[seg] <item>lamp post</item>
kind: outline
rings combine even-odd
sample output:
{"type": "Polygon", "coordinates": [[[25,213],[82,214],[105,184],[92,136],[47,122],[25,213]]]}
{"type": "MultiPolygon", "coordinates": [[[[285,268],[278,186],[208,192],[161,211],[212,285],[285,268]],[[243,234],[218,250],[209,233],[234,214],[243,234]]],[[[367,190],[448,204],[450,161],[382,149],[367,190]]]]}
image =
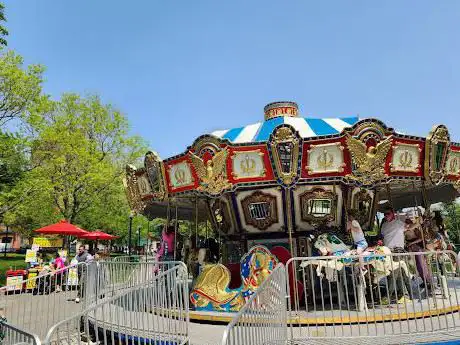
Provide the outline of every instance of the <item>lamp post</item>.
{"type": "Polygon", "coordinates": [[[141,231],[141,227],[139,224],[137,232],[138,237],[137,244],[138,250],[141,250],[139,249],[140,247],[141,231]]]}
{"type": "Polygon", "coordinates": [[[8,234],[9,228],[7,224],[6,227],[6,240],[4,248],[4,257],[8,256],[7,255],[7,251],[8,239],[8,234]]]}
{"type": "Polygon", "coordinates": [[[130,213],[129,217],[129,221],[128,238],[128,255],[131,256],[131,243],[132,227],[132,223],[134,215],[133,213],[130,213]]]}

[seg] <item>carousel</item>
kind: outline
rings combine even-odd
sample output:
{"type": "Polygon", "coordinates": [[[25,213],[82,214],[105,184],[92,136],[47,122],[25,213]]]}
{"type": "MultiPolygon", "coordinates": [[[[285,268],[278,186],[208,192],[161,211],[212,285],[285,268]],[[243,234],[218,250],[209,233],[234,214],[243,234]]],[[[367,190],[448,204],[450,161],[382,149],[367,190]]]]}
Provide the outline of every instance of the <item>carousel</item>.
{"type": "MultiPolygon", "coordinates": [[[[356,117],[318,119],[300,116],[296,102],[272,102],[264,107],[264,121],[242,127],[216,131],[198,137],[184,152],[162,160],[155,152],[147,152],[143,168],[127,167],[125,186],[132,210],[151,219],[158,218],[188,220],[197,224],[207,219],[218,236],[220,262],[204,267],[190,292],[190,297],[195,313],[190,315],[191,319],[226,322],[232,318],[226,312],[239,310],[248,298],[271,272],[278,262],[286,263],[289,259],[297,257],[311,257],[318,246],[314,239],[325,240],[324,235],[330,234],[346,241],[345,227],[348,210],[353,210],[362,228],[370,236],[378,232],[382,217],[380,211],[384,205],[391,205],[396,211],[408,207],[428,209],[434,203],[451,201],[459,196],[460,182],[460,144],[451,141],[448,129],[442,125],[435,126],[426,137],[400,133],[377,119],[360,119],[356,117]]],[[[289,278],[291,292],[302,284],[294,271],[289,278]]]]}

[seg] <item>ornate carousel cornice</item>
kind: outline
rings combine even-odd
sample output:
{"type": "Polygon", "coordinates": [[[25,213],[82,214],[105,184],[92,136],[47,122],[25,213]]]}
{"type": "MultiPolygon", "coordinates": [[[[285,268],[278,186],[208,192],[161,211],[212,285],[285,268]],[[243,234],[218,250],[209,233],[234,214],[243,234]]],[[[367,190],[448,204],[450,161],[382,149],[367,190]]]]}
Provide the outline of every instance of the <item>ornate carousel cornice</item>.
{"type": "Polygon", "coordinates": [[[451,183],[460,189],[460,143],[451,143],[446,126],[437,126],[427,138],[399,133],[378,119],[368,119],[346,118],[350,123],[340,119],[327,119],[323,128],[317,121],[298,117],[297,105],[291,102],[275,102],[265,108],[266,121],[257,124],[258,128],[249,126],[200,136],[182,153],[162,160],[155,154],[149,153],[143,169],[130,168],[127,174],[126,183],[129,199],[139,199],[130,202],[134,209],[141,210],[149,199],[164,200],[171,196],[188,196],[192,195],[217,198],[226,193],[269,187],[291,188],[297,185],[338,183],[371,188],[400,181],[424,181],[428,184],[451,183]],[[301,136],[312,133],[309,123],[325,132],[327,127],[335,133],[301,136]],[[258,140],[247,142],[242,140],[251,136],[258,140]],[[433,145],[438,145],[438,151],[433,151],[433,145]],[[328,124],[333,124],[342,130],[335,129],[328,124]]]}

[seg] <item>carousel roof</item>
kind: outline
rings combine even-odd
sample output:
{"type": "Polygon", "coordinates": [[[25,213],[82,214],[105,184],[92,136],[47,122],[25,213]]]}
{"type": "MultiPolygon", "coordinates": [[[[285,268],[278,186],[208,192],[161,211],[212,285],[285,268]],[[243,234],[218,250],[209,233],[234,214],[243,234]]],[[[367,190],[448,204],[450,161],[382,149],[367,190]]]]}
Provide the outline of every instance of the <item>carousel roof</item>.
{"type": "Polygon", "coordinates": [[[359,121],[359,117],[329,118],[307,118],[287,116],[278,116],[280,117],[271,118],[265,121],[241,127],[224,130],[218,130],[211,133],[218,138],[226,139],[233,143],[264,142],[268,140],[274,128],[282,124],[288,124],[295,128],[303,138],[331,135],[341,133],[344,128],[352,126],[359,121]]]}
{"type": "Polygon", "coordinates": [[[305,118],[299,116],[297,103],[288,101],[274,102],[264,107],[265,120],[251,125],[224,130],[213,131],[211,134],[219,138],[228,140],[233,143],[265,142],[269,140],[271,134],[276,127],[285,124],[292,126],[303,138],[308,138],[333,135],[341,133],[344,128],[351,127],[359,121],[359,117],[325,118],[305,118]]]}

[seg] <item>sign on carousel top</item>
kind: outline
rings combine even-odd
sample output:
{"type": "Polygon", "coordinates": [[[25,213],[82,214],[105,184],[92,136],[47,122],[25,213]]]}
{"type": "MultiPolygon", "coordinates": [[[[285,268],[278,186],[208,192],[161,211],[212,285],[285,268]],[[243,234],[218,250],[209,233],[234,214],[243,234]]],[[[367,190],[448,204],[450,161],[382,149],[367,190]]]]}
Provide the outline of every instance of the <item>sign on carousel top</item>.
{"type": "Polygon", "coordinates": [[[233,143],[267,142],[275,127],[284,124],[288,124],[298,131],[299,135],[303,138],[332,135],[341,133],[344,128],[351,127],[359,121],[359,117],[329,118],[320,119],[318,118],[308,118],[298,117],[298,105],[294,102],[285,101],[281,102],[276,102],[268,104],[264,109],[265,115],[265,121],[241,127],[224,130],[220,130],[210,133],[219,138],[228,140],[233,143]]]}

